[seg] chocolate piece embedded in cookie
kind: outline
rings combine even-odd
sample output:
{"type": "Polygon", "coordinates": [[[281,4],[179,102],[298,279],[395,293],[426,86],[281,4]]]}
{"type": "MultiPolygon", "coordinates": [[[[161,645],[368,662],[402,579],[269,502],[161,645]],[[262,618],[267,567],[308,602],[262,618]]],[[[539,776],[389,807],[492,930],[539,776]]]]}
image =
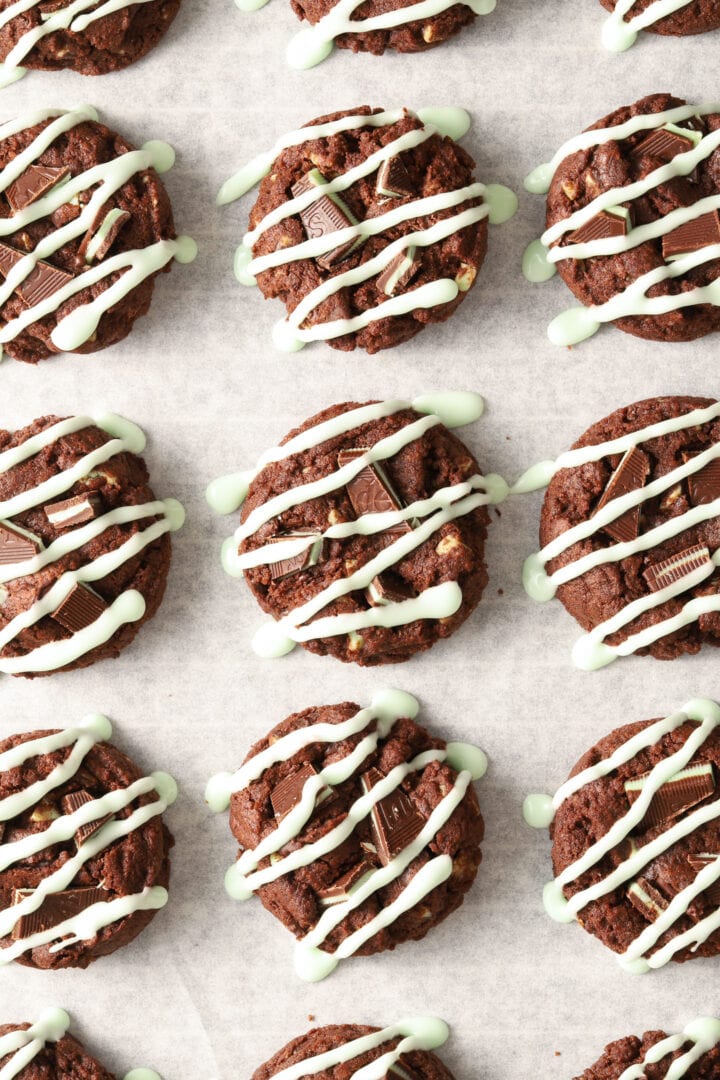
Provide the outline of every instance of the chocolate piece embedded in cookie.
{"type": "Polygon", "coordinates": [[[404,1078],[411,1080],[453,1080],[452,1076],[432,1051],[442,1046],[447,1040],[449,1032],[443,1021],[430,1017],[417,1017],[411,1020],[402,1021],[384,1029],[352,1024],[327,1026],[314,1029],[293,1040],[253,1073],[252,1080],[267,1080],[290,1069],[299,1076],[299,1065],[307,1063],[308,1075],[317,1075],[322,1058],[322,1076],[328,1080],[350,1080],[366,1073],[378,1059],[387,1059],[387,1077],[393,1080],[404,1078]]]}
{"type": "Polygon", "coordinates": [[[483,823],[471,781],[484,774],[487,761],[480,750],[464,744],[446,744],[415,723],[419,703],[405,693],[385,690],[376,694],[366,710],[350,703],[306,709],[287,718],[251,749],[242,767],[235,774],[223,773],[210,780],[205,797],[213,811],[230,807],[230,827],[241,848],[238,861],[226,876],[226,888],[235,899],[247,899],[256,891],[265,906],[297,936],[296,970],[311,982],[325,977],[347,956],[372,954],[421,937],[460,905],[480,866],[483,823]]]}
{"type": "Polygon", "coordinates": [[[410,402],[345,403],[332,407],[305,422],[278,447],[266,453],[247,487],[248,473],[219,479],[208,487],[208,502],[218,511],[227,512],[244,502],[239,528],[223,548],[224,567],[233,577],[243,575],[261,607],[278,621],[261,626],[252,645],[263,656],[283,656],[299,643],[313,652],[364,665],[400,662],[453,633],[478,603],[487,580],[484,557],[488,505],[503,501],[508,487],[498,476],[483,476],[472,453],[446,428],[478,419],[483,405],[476,394],[448,393],[417,399],[417,412],[410,402]]]}
{"type": "Polygon", "coordinates": [[[720,177],[716,165],[720,141],[720,113],[715,105],[693,105],[666,94],[655,94],[614,112],[565,144],[548,164],[542,165],[525,179],[528,190],[547,194],[546,230],[528,249],[524,260],[525,273],[532,281],[545,281],[557,271],[583,306],[571,308],[556,317],[547,330],[553,343],[569,347],[593,335],[603,324],[611,322],[624,331],[649,340],[687,342],[720,330],[720,235],[717,216],[720,211],[720,177]],[[628,222],[611,223],[610,215],[622,212],[631,214],[628,222]]]}
{"type": "Polygon", "coordinates": [[[171,553],[169,534],[182,526],[185,511],[175,500],[157,501],[149,485],[146,465],[136,454],[144,448],[145,436],[132,422],[108,414],[97,421],[90,417],[44,417],[16,433],[0,431],[0,673],[30,676],[85,666],[99,659],[116,657],[131,642],[140,626],[156,612],[164,593],[171,553]]]}
{"type": "Polygon", "coordinates": [[[176,237],[169,200],[157,173],[169,170],[175,154],[167,144],[154,141],[137,150],[99,122],[94,108],[84,108],[36,111],[0,128],[0,225],[0,346],[12,358],[33,364],[61,351],[94,352],[124,339],[136,319],[148,311],[157,273],[169,269],[173,258],[186,263],[194,258],[196,248],[190,237],[176,237]]]}
{"type": "Polygon", "coordinates": [[[665,719],[629,724],[612,732],[584,755],[554,797],[530,795],[525,804],[526,821],[538,827],[551,826],[554,879],[543,892],[546,911],[559,922],[576,921],[619,955],[620,963],[630,971],[645,972],[667,964],[720,954],[717,926],[720,861],[712,854],[720,851],[720,794],[715,783],[720,761],[720,706],[706,699],[694,699],[665,719]]]}
{"type": "Polygon", "coordinates": [[[688,1023],[680,1034],[667,1035],[664,1031],[647,1031],[640,1037],[630,1036],[610,1043],[597,1061],[574,1080],[630,1080],[635,1077],[651,1075],[656,1080],[663,1080],[667,1077],[673,1080],[714,1080],[720,1069],[720,1020],[713,1017],[700,1017],[688,1023]]]}
{"type": "Polygon", "coordinates": [[[474,161],[456,142],[469,127],[469,116],[458,108],[415,113],[405,109],[382,111],[364,107],[323,117],[283,137],[274,149],[227,181],[217,199],[226,204],[260,183],[257,200],[250,214],[250,228],[236,254],[235,273],[243,285],[258,285],[265,298],[282,298],[289,314],[275,326],[274,339],[279,348],[292,352],[318,339],[346,352],[358,347],[372,353],[404,343],[431,323],[444,321],[454,312],[474,282],[487,250],[488,221],[498,224],[514,215],[518,200],[507,188],[474,182],[474,161]]]}
{"type": "Polygon", "coordinates": [[[133,940],[166,902],[172,837],[162,822],[162,813],[176,798],[175,782],[163,772],[144,777],[135,764],[106,741],[113,732],[109,721],[103,716],[89,716],[76,727],[62,731],[36,732],[14,736],[0,743],[0,806],[4,828],[0,843],[0,965],[15,961],[37,968],[83,967],[133,940]]]}
{"type": "Polygon", "coordinates": [[[718,566],[720,559],[720,404],[705,398],[670,397],[650,399],[622,408],[592,426],[566,453],[529,471],[515,487],[524,491],[548,482],[540,523],[541,550],[527,559],[523,575],[527,592],[539,601],[557,596],[586,632],[573,649],[574,662],[585,670],[600,667],[620,656],[639,653],[666,660],[698,651],[702,644],[720,641],[720,600],[718,566]]]}

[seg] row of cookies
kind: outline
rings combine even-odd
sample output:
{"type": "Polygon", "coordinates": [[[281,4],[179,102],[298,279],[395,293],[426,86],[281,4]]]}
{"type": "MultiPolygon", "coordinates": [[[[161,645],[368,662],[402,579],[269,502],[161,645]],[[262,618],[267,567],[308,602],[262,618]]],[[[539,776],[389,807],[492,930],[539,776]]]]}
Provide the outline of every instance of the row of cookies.
{"type": "MultiPolygon", "coordinates": [[[[429,324],[446,321],[473,288],[488,247],[488,223],[500,224],[514,215],[518,200],[506,186],[476,182],[473,160],[458,143],[471,121],[464,109],[381,110],[366,107],[330,115],[284,135],[269,152],[260,154],[223,185],[217,201],[230,203],[261,182],[250,225],[235,258],[235,274],[244,285],[258,285],[265,296],[284,299],[289,314],[276,325],[273,336],[279,348],[291,352],[319,339],[343,351],[361,348],[372,353],[406,342],[429,324]]],[[[525,252],[524,269],[531,281],[545,280],[558,271],[582,304],[553,319],[548,336],[558,345],[579,343],[610,321],[629,333],[659,341],[690,341],[720,329],[720,105],[693,106],[667,94],[656,94],[615,112],[563,146],[549,163],[534,169],[525,183],[531,191],[548,191],[546,232],[525,252]]],[[[10,357],[33,363],[62,351],[92,352],[121,340],[149,307],[155,276],[174,261],[191,262],[197,251],[192,239],[175,234],[169,199],[158,175],[173,166],[174,153],[167,144],[153,140],[138,150],[100,123],[93,108],[37,111],[0,126],[0,194],[6,204],[0,223],[0,345],[10,357]]]]}

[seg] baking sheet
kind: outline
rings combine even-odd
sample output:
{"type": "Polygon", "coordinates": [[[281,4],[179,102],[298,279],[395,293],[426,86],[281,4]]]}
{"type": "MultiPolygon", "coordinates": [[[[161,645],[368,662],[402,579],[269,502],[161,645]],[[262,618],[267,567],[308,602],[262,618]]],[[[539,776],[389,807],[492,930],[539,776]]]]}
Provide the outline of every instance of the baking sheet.
{"type": "Polygon", "coordinates": [[[430,1012],[448,1019],[453,1033],[441,1056],[459,1079],[571,1078],[594,1060],[609,1039],[656,1026],[676,1031],[693,1016],[718,1010],[717,963],[701,961],[639,977],[623,974],[613,955],[575,926],[555,925],[543,914],[540,891],[550,871],[548,838],[525,827],[520,810],[525,793],[555,789],[579,755],[612,726],[673,711],[692,695],[720,696],[717,656],[712,650],[669,664],[633,657],[589,675],[572,669],[569,652],[578,628],[558,604],[535,605],[518,582],[523,558],[535,547],[540,494],[505,503],[487,544],[491,583],[477,612],[453,638],[403,666],[367,671],[297,651],[282,660],[260,661],[248,644],[261,615],[240,582],[226,578],[219,565],[220,542],[235,526],[206,509],[202,489],[217,474],[252,465],[260,452],[308,415],[335,401],[414,395],[445,387],[472,388],[486,396],[486,416],[463,434],[486,470],[514,477],[533,461],[562,452],[590,423],[622,404],[662,393],[717,394],[717,340],[661,347],[607,329],[574,350],[558,350],[546,340],[545,325],[573,299],[560,280],[530,287],[518,269],[523,246],[542,228],[543,201],[522,192],[522,177],[568,138],[615,107],[661,89],[698,101],[716,98],[717,34],[682,41],[647,36],[622,57],[604,53],[597,42],[604,14],[597,0],[499,0],[496,12],[430,55],[379,58],[338,51],[321,67],[299,74],[284,66],[283,48],[298,25],[285,0],[275,0],[256,14],[241,14],[229,0],[187,0],[163,46],[126,73],[91,80],[70,74],[33,73],[1,94],[4,117],[30,107],[93,102],[105,121],[137,143],[163,137],[178,149],[178,163],[166,178],[179,228],[199,241],[198,261],[160,279],[152,311],[125,342],[96,357],[63,357],[35,368],[9,361],[0,367],[0,423],[14,428],[41,414],[114,410],[139,422],[148,433],[147,457],[156,494],[183,500],[188,524],[177,536],[168,593],[159,614],[118,661],[30,682],[4,678],[0,684],[0,733],[73,722],[92,709],[113,717],[116,742],[148,769],[167,768],[179,781],[182,796],[166,817],[177,838],[169,905],[133,945],[83,971],[42,973],[15,966],[0,971],[0,1020],[32,1019],[49,1003],[63,1004],[73,1015],[73,1030],[120,1076],[133,1065],[152,1065],[168,1080],[244,1080],[283,1043],[315,1022],[390,1023],[402,1015],[430,1012]],[[349,960],[320,985],[305,985],[292,973],[292,936],[254,901],[240,906],[225,896],[222,880],[235,848],[224,815],[211,816],[201,796],[211,773],[238,766],[250,744],[288,713],[311,704],[353,699],[363,706],[380,685],[396,685],[419,696],[422,720],[449,738],[477,741],[490,755],[490,770],[478,788],[487,827],[483,866],[463,908],[424,941],[371,959],[349,960]],[[386,106],[464,105],[474,118],[464,143],[477,160],[479,179],[508,183],[520,194],[520,212],[510,224],[491,231],[489,255],[476,287],[451,322],[375,359],[314,346],[288,357],[274,351],[269,332],[281,309],[235,283],[230,266],[252,199],[217,210],[213,196],[224,179],[278,136],[317,115],[363,103],[386,106]]]}

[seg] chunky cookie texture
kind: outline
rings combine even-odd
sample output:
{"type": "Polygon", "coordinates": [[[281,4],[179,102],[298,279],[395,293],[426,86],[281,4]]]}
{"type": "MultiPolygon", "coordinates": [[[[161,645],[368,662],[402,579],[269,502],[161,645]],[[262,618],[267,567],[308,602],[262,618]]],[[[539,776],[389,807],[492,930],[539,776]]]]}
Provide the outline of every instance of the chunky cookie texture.
{"type": "MultiPolygon", "coordinates": [[[[579,914],[580,925],[617,953],[624,953],[671,903],[675,895],[692,884],[704,864],[697,859],[705,853],[720,853],[720,825],[717,818],[699,825],[648,863],[636,878],[621,885],[583,907],[579,914]]],[[[688,722],[670,732],[601,779],[591,781],[562,802],[551,828],[553,869],[557,877],[608,833],[611,827],[627,814],[637,793],[635,782],[643,780],[651,769],[681,749],[697,727],[688,722]]],[[[619,843],[591,869],[576,878],[563,889],[566,899],[608,877],[636,849],[651,843],[702,806],[718,801],[720,790],[715,786],[720,766],[720,731],[713,729],[692,758],[692,767],[699,766],[698,780],[691,780],[675,794],[668,783],[661,788],[644,818],[623,842],[619,843]]],[[[718,899],[713,887],[699,894],[685,911],[645,954],[650,956],[717,910],[718,899]]],[[[619,727],[586,753],[572,770],[571,777],[611,756],[619,747],[657,721],[647,721],[619,727]]],[[[676,963],[720,953],[720,936],[715,932],[699,946],[679,949],[672,958],[676,963]]]]}
{"type": "MultiPolygon", "coordinates": [[[[170,539],[167,532],[130,557],[109,574],[89,583],[91,591],[81,590],[64,610],[45,615],[16,632],[0,650],[0,661],[29,656],[36,648],[68,639],[127,590],[137,590],[145,600],[145,611],[140,619],[125,623],[105,642],[94,647],[59,670],[73,670],[119,654],[133,640],[139,628],[155,614],[165,590],[171,555],[170,539]],[[92,607],[74,607],[81,596],[92,607]]],[[[41,499],[30,508],[0,523],[0,545],[17,543],[16,526],[30,534],[30,545],[21,552],[23,559],[44,550],[76,528],[119,508],[154,502],[145,461],[134,453],[117,453],[56,496],[41,499]],[[57,506],[71,499],[74,503],[66,513],[80,515],[81,521],[68,519],[57,506]]],[[[111,524],[98,535],[66,555],[53,559],[38,571],[17,576],[0,585],[0,633],[10,622],[29,610],[67,571],[74,571],[121,547],[159,518],[148,516],[135,521],[111,524]]],[[[0,503],[37,487],[61,473],[74,467],[81,459],[107,443],[112,436],[92,425],[61,437],[30,458],[0,474],[0,503]]],[[[43,417],[17,432],[0,431],[0,453],[23,444],[27,439],[59,422],[59,417],[43,417]]],[[[20,558],[0,546],[0,571],[20,558]]],[[[36,672],[20,672],[30,678],[36,672]]]]}
{"type": "MultiPolygon", "coordinates": [[[[698,546],[711,556],[720,546],[720,518],[712,514],[706,519],[627,557],[594,567],[558,588],[558,598],[587,632],[622,611],[631,603],[651,596],[674,579],[663,575],[667,561],[698,546]]],[[[559,471],[548,487],[541,514],[540,539],[543,547],[578,524],[590,520],[597,511],[613,477],[617,474],[623,454],[612,454],[595,462],[559,471]]],[[[688,397],[652,398],[620,409],[591,427],[572,448],[596,445],[713,404],[713,399],[688,397]]],[[[662,477],[720,441],[720,421],[715,420],[641,442],[643,487],[662,477]]],[[[639,536],[715,499],[714,485],[720,478],[717,469],[700,480],[699,472],[641,503],[637,526],[639,536]]],[[[703,644],[717,645],[720,639],[720,611],[708,611],[636,652],[667,660],[698,651],[703,644]]],[[[604,639],[615,647],[632,635],[676,616],[691,598],[713,596],[718,590],[718,572],[716,568],[698,584],[653,607],[604,639]]],[[[550,574],[592,553],[612,548],[618,541],[632,539],[634,528],[628,534],[622,529],[613,535],[600,528],[587,538],[574,544],[547,565],[550,574]]]]}
{"type": "MultiPolygon", "coordinates": [[[[691,2],[644,28],[658,34],[677,36],[697,34],[720,28],[720,11],[715,0],[691,0],[691,2]]],[[[625,18],[627,21],[643,13],[654,4],[657,0],[636,0],[625,18]]],[[[617,0],[599,0],[608,11],[615,11],[617,0]]]]}
{"type": "MultiPolygon", "coordinates": [[[[0,308],[0,319],[3,324],[19,318],[83,272],[120,253],[146,248],[158,241],[176,238],[168,195],[154,168],[135,173],[112,194],[99,212],[95,237],[108,212],[118,211],[120,215],[104,243],[100,244],[90,262],[87,245],[93,238],[85,234],[69,241],[37,265],[46,267],[43,280],[34,282],[32,275],[16,289],[0,308]]],[[[85,120],[58,137],[34,159],[35,176],[46,168],[60,182],[113,160],[135,148],[101,123],[85,120]]],[[[82,305],[95,300],[123,276],[125,268],[116,270],[63,301],[54,310],[37,318],[2,346],[5,353],[15,359],[33,364],[61,351],[50,338],[59,322],[82,305]]],[[[38,244],[78,217],[96,189],[92,186],[54,211],[0,238],[0,273],[4,280],[19,256],[34,250],[38,244]]],[[[131,330],[135,320],[149,311],[156,275],[147,276],[103,315],[92,337],[72,351],[92,353],[122,340],[131,330]]],[[[6,168],[20,153],[25,152],[51,121],[44,121],[0,140],[0,170],[6,168]]],[[[34,199],[25,205],[26,196],[21,188],[20,208],[11,184],[0,197],[0,217],[11,218],[17,208],[32,210],[34,199]]],[[[38,180],[30,179],[29,188],[47,193],[52,182],[41,189],[38,180]]],[[[139,12],[155,5],[139,4],[135,10],[139,12]]],[[[129,17],[121,13],[112,19],[129,17]]]]}
{"type": "MultiPolygon", "coordinates": [[[[378,1030],[377,1028],[353,1024],[342,1024],[316,1028],[291,1041],[253,1073],[252,1080],[268,1080],[283,1070],[313,1057],[326,1053],[378,1030]]],[[[414,1051],[399,1057],[398,1070],[387,1073],[392,1077],[406,1075],[418,1080],[453,1080],[452,1075],[435,1054],[427,1051],[414,1051]]],[[[384,1042],[375,1049],[355,1057],[346,1062],[312,1073],[318,1080],[350,1080],[358,1072],[397,1046],[399,1037],[384,1042]]]]}
{"type": "MultiPolygon", "coordinates": [[[[366,665],[401,662],[450,635],[462,624],[480,600],[487,581],[484,551],[489,515],[483,505],[440,527],[431,537],[381,576],[388,597],[402,601],[443,582],[456,581],[463,592],[459,610],[445,618],[427,618],[392,627],[373,625],[356,632],[302,642],[312,652],[366,665]]],[[[341,581],[374,558],[400,534],[386,532],[325,540],[322,555],[315,564],[293,573],[279,574],[267,565],[245,570],[245,577],[260,606],[278,620],[332,584],[341,581]]],[[[240,518],[245,522],[253,511],[278,494],[336,472],[344,451],[370,447],[418,419],[418,414],[407,409],[360,426],[310,449],[264,467],[253,481],[240,518]]],[[[475,458],[454,434],[438,423],[381,465],[401,506],[429,497],[441,488],[463,482],[480,470],[475,458]]],[[[239,545],[241,554],[259,548],[278,538],[308,530],[319,533],[334,524],[354,521],[359,515],[347,487],[341,486],[329,494],[303,502],[269,521],[239,545]]],[[[326,605],[317,617],[370,611],[376,602],[365,590],[355,590],[326,605]]],[[[290,433],[284,442],[324,421],[358,407],[357,403],[343,403],[324,410],[290,433]]]]}
{"type": "MultiPolygon", "coordinates": [[[[692,1049],[690,1039],[683,1045],[682,1050],[666,1055],[661,1062],[644,1063],[647,1056],[656,1045],[669,1037],[664,1031],[647,1031],[641,1037],[629,1036],[610,1043],[598,1060],[574,1080],[618,1080],[626,1069],[643,1064],[643,1074],[650,1080],[664,1080],[671,1066],[681,1055],[692,1049]]],[[[699,1059],[688,1067],[682,1074],[685,1080],[715,1080],[720,1074],[720,1049],[716,1044],[712,1049],[701,1055],[699,1059]]]]}
{"type": "MultiPolygon", "coordinates": [[[[18,1074],[19,1080],[115,1080],[114,1076],[109,1072],[70,1034],[65,1034],[56,1042],[47,1042],[18,1074]]],[[[30,1024],[0,1025],[0,1038],[13,1032],[29,1030],[30,1024]]],[[[13,1054],[0,1057],[0,1068],[7,1066],[12,1059],[13,1054]]]]}
{"type": "MultiPolygon", "coordinates": [[[[160,815],[153,817],[87,860],[64,892],[55,892],[39,910],[35,919],[44,926],[77,913],[74,890],[92,889],[102,902],[136,894],[151,886],[167,887],[170,873],[169,852],[174,842],[160,815]]],[[[74,775],[17,816],[4,821],[0,842],[3,846],[44,831],[61,816],[72,812],[83,802],[101,797],[111,791],[126,788],[145,775],[126,755],[109,743],[97,743],[90,749],[74,775]]],[[[131,942],[153,920],[155,910],[138,910],[105,927],[88,939],[72,942],[57,950],[57,942],[31,948],[18,957],[18,962],[39,969],[85,968],[93,961],[131,942]]],[[[83,848],[81,844],[92,836],[88,825],[85,835],[77,832],[71,840],[55,843],[33,855],[13,862],[0,873],[0,909],[9,909],[23,896],[22,890],[33,890],[83,848]]],[[[31,757],[19,766],[0,773],[0,799],[6,799],[47,778],[54,769],[66,762],[74,747],[70,746],[31,757]]],[[[0,940],[0,948],[7,948],[42,928],[33,924],[33,915],[17,922],[12,934],[0,940]]],[[[45,730],[10,737],[0,743],[0,754],[27,741],[51,734],[45,730]]],[[[158,799],[155,791],[140,795],[116,815],[117,819],[128,817],[131,812],[158,799]]]]}
{"type": "MultiPolygon", "coordinates": [[[[452,301],[402,314],[378,317],[366,327],[329,339],[328,344],[345,352],[359,347],[371,354],[409,340],[429,323],[443,322],[454,312],[474,283],[487,249],[487,221],[486,217],[435,243],[416,249],[415,263],[408,279],[400,281],[392,293],[384,293],[382,280],[376,275],[356,285],[347,285],[319,304],[302,326],[352,319],[394,296],[445,277],[459,282],[460,291],[452,301]]],[[[293,188],[315,169],[328,182],[363,163],[369,156],[406,133],[424,127],[417,117],[408,115],[393,125],[340,132],[328,138],[315,139],[283,151],[262,183],[249,222],[253,229],[272,211],[293,197],[293,188]]],[[[392,176],[387,190],[397,190],[395,198],[377,191],[378,172],[373,172],[342,192],[342,200],[355,222],[361,222],[418,199],[461,188],[474,182],[474,160],[451,138],[434,134],[416,147],[403,151],[395,160],[403,164],[402,177],[392,176]]],[[[328,267],[320,264],[327,259],[305,258],[265,270],[256,276],[264,297],[282,299],[289,313],[313,290],[330,279],[369,261],[392,242],[480,204],[481,199],[470,199],[460,204],[399,223],[368,239],[328,267]]],[[[309,236],[299,215],[292,215],[262,233],[252,250],[254,258],[303,243],[309,236]]],[[[382,110],[362,107],[321,117],[311,124],[324,124],[349,115],[370,115],[382,110]]]]}
{"type": "MultiPolygon", "coordinates": [[[[128,4],[92,22],[83,31],[57,30],[42,37],[22,60],[22,65],[27,68],[47,70],[71,69],[84,75],[99,75],[125,68],[148,53],[162,38],[179,10],[181,0],[151,0],[138,4],[128,4]]],[[[47,17],[68,5],[57,0],[40,0],[0,28],[0,61],[4,61],[10,53],[24,38],[43,26],[47,17]]],[[[0,10],[5,11],[13,5],[14,0],[2,0],[0,10]]]]}
{"type": "MultiPolygon", "coordinates": [[[[368,52],[379,55],[389,49],[401,52],[415,52],[427,50],[447,40],[475,21],[476,14],[466,4],[455,4],[440,14],[387,29],[341,34],[334,40],[336,45],[356,52],[368,52]]],[[[314,25],[335,8],[337,0],[291,0],[294,13],[314,25]]],[[[409,5],[399,3],[395,0],[363,0],[353,13],[353,21],[373,18],[409,5]]]]}
{"type": "MultiPolygon", "coordinates": [[[[652,146],[646,151],[648,131],[640,131],[621,141],[612,140],[568,156],[557,169],[548,194],[546,224],[549,228],[589,204],[605,191],[632,184],[667,163],[675,155],[692,147],[692,143],[679,142],[672,151],[658,156],[652,146]]],[[[565,258],[556,265],[560,275],[584,306],[601,305],[626,289],[642,275],[667,264],[661,236],[617,254],[583,259],[565,258]]],[[[688,177],[677,176],[655,187],[642,197],[619,204],[630,212],[635,227],[652,223],[681,207],[688,207],[707,197],[720,195],[720,149],[715,149],[688,177]]],[[[707,303],[683,307],[660,314],[636,314],[616,319],[615,326],[638,337],[659,341],[690,341],[720,329],[720,305],[707,303]]],[[[720,274],[720,260],[712,259],[677,277],[669,278],[649,288],[649,297],[674,296],[714,282],[720,274]]],[[[587,130],[619,125],[638,115],[662,112],[688,103],[669,94],[655,94],[612,113],[587,130]]],[[[720,130],[720,112],[680,122],[679,127],[704,135],[720,130]]],[[[567,232],[561,242],[565,246],[581,239],[567,232]]]]}
{"type": "MultiPolygon", "coordinates": [[[[359,867],[367,872],[387,863],[389,855],[409,843],[452,787],[458,774],[445,762],[434,761],[409,773],[396,790],[401,826],[396,833],[390,824],[378,829],[371,815],[359,822],[347,840],[329,854],[258,888],[263,905],[300,939],[314,927],[330,903],[360,878],[359,867]]],[[[433,857],[444,853],[452,858],[452,872],[446,880],[357,949],[357,955],[371,955],[410,940],[419,940],[461,904],[477,873],[484,828],[475,793],[471,785],[444,826],[399,877],[372,893],[331,931],[320,948],[332,953],[350,934],[370,921],[400,896],[416,874],[433,857]]],[[[335,761],[346,758],[376,725],[374,720],[365,731],[335,744],[316,742],[265,770],[261,777],[231,797],[230,826],[242,850],[255,847],[278,826],[278,814],[286,813],[294,777],[302,779],[335,761]]],[[[333,787],[331,796],[318,800],[309,824],[279,854],[283,856],[322,837],[345,819],[350,805],[392,769],[431,749],[445,749],[445,743],[408,718],[401,718],[374,751],[370,752],[350,779],[333,787]]],[[[359,712],[358,704],[344,704],[311,708],[289,716],[251,749],[247,761],[288,733],[317,723],[340,724],[359,712]]],[[[259,866],[271,865],[267,858],[259,866]]]]}

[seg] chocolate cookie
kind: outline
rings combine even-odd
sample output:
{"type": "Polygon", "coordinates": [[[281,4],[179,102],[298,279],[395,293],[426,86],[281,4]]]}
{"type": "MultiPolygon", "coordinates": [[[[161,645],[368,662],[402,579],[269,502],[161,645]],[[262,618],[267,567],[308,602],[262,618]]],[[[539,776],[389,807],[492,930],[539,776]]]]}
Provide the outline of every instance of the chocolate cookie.
{"type": "Polygon", "coordinates": [[[420,1017],[398,1023],[382,1030],[358,1024],[332,1025],[314,1029],[293,1040],[253,1073],[252,1080],[267,1080],[285,1070],[306,1062],[313,1067],[312,1075],[319,1080],[350,1080],[378,1059],[392,1053],[392,1063],[388,1063],[387,1076],[393,1080],[402,1077],[410,1077],[414,1080],[453,1080],[452,1075],[430,1049],[444,1044],[448,1036],[447,1026],[440,1020],[428,1017],[420,1017]],[[322,1068],[317,1060],[322,1057],[322,1068]]]}
{"type": "Polygon", "coordinates": [[[714,106],[694,106],[667,94],[655,94],[614,112],[580,136],[569,141],[548,165],[540,166],[525,182],[530,191],[548,191],[546,231],[526,252],[525,273],[533,280],[544,280],[557,271],[585,307],[569,309],[550,324],[549,336],[555,344],[572,345],[594,334],[603,323],[612,322],[627,333],[655,341],[690,341],[720,329],[720,115],[714,106]]]}
{"type": "Polygon", "coordinates": [[[576,1080],[630,1080],[641,1072],[649,1080],[662,1080],[670,1075],[678,1080],[715,1080],[720,1074],[720,1021],[714,1018],[699,1018],[687,1024],[681,1034],[669,1036],[663,1031],[646,1031],[641,1038],[627,1037],[609,1044],[597,1062],[581,1074],[576,1080]]]}
{"type": "MultiPolygon", "coordinates": [[[[191,261],[195,254],[195,243],[187,237],[176,238],[169,199],[157,173],[171,168],[175,155],[167,144],[152,141],[139,151],[99,122],[91,106],[68,111],[53,109],[36,111],[0,126],[0,313],[0,346],[14,359],[35,363],[61,351],[93,352],[124,339],[136,319],[148,311],[158,271],[169,268],[170,260],[191,261]]],[[[142,11],[149,5],[140,3],[135,10],[142,11]]]]}
{"type": "Polygon", "coordinates": [[[125,754],[106,742],[113,730],[107,717],[93,714],[68,730],[31,732],[13,736],[0,742],[0,965],[14,960],[36,969],[84,967],[133,940],[166,902],[170,870],[169,852],[174,840],[160,817],[178,793],[173,779],[164,773],[144,774],[125,754]]]}
{"type": "Polygon", "coordinates": [[[667,660],[698,651],[703,643],[720,643],[720,599],[717,568],[720,542],[720,404],[708,398],[668,397],[650,399],[622,408],[592,426],[568,452],[529,471],[517,487],[524,490],[549,482],[540,522],[541,551],[525,561],[524,586],[533,598],[544,601],[556,595],[586,632],[573,649],[573,660],[581,668],[594,669],[632,652],[667,660]]]}
{"type": "Polygon", "coordinates": [[[507,188],[474,182],[474,160],[454,141],[467,131],[469,116],[460,109],[383,112],[363,107],[326,116],[282,137],[275,149],[253,162],[225,184],[218,197],[221,204],[234,200],[263,178],[247,232],[235,259],[236,273],[242,284],[259,286],[265,297],[283,299],[289,315],[274,328],[275,343],[291,352],[311,341],[322,340],[344,352],[359,347],[372,354],[409,340],[429,323],[445,321],[456,309],[473,284],[486,252],[488,217],[493,224],[511,217],[518,203],[507,188]]]}
{"type": "Polygon", "coordinates": [[[680,962],[720,954],[720,791],[716,785],[720,763],[720,706],[706,699],[694,699],[665,719],[630,724],[613,731],[582,757],[554,797],[530,796],[525,805],[526,819],[534,826],[550,825],[554,879],[542,894],[547,912],[559,922],[576,921],[615,952],[626,969],[643,972],[663,966],[668,961],[680,962]]]}
{"type": "Polygon", "coordinates": [[[484,553],[489,503],[501,502],[508,488],[499,476],[482,476],[473,454],[446,428],[471,422],[482,413],[482,400],[475,394],[451,393],[418,398],[415,402],[342,403],[318,413],[261,458],[255,473],[233,475],[214,482],[208,489],[208,501],[219,512],[229,513],[244,500],[240,526],[222,550],[225,568],[232,576],[244,576],[261,607],[278,621],[261,627],[252,645],[261,656],[282,656],[299,643],[312,652],[366,665],[400,662],[453,634],[478,603],[487,581],[484,553]]]}
{"type": "Polygon", "coordinates": [[[256,891],[265,907],[296,935],[296,972],[310,982],[325,978],[344,957],[370,955],[422,937],[459,906],[475,878],[481,857],[483,822],[471,781],[483,775],[487,764],[484,754],[475,747],[434,738],[414,720],[420,706],[409,694],[385,690],[377,693],[366,710],[352,703],[306,709],[287,718],[252,748],[239,772],[219,774],[209,782],[205,798],[214,811],[230,807],[230,826],[241,847],[237,864],[226,874],[226,886],[231,896],[246,900],[256,891]]]}
{"type": "Polygon", "coordinates": [[[33,0],[23,5],[23,11],[8,18],[9,9],[15,5],[15,0],[0,0],[0,9],[5,20],[0,27],[0,86],[5,86],[21,77],[26,68],[46,70],[71,69],[84,75],[99,75],[125,68],[148,53],[163,36],[179,10],[180,0],[141,0],[134,3],[124,0],[119,4],[97,4],[96,0],[88,0],[70,5],[61,0],[33,0]]]}
{"type": "Polygon", "coordinates": [[[184,510],[176,500],[156,500],[150,487],[145,462],[137,455],[145,447],[145,438],[139,427],[111,413],[96,420],[86,416],[66,418],[45,417],[14,433],[0,430],[0,673],[30,676],[87,666],[102,658],[116,657],[132,641],[140,626],[155,614],[164,593],[171,555],[169,533],[183,525],[184,510]]]}
{"type": "Polygon", "coordinates": [[[603,42],[610,50],[620,52],[628,48],[636,41],[640,28],[662,35],[681,36],[698,34],[720,28],[720,11],[716,0],[680,0],[675,10],[663,15],[663,6],[656,0],[600,0],[603,6],[613,13],[603,28],[603,42]]]}

